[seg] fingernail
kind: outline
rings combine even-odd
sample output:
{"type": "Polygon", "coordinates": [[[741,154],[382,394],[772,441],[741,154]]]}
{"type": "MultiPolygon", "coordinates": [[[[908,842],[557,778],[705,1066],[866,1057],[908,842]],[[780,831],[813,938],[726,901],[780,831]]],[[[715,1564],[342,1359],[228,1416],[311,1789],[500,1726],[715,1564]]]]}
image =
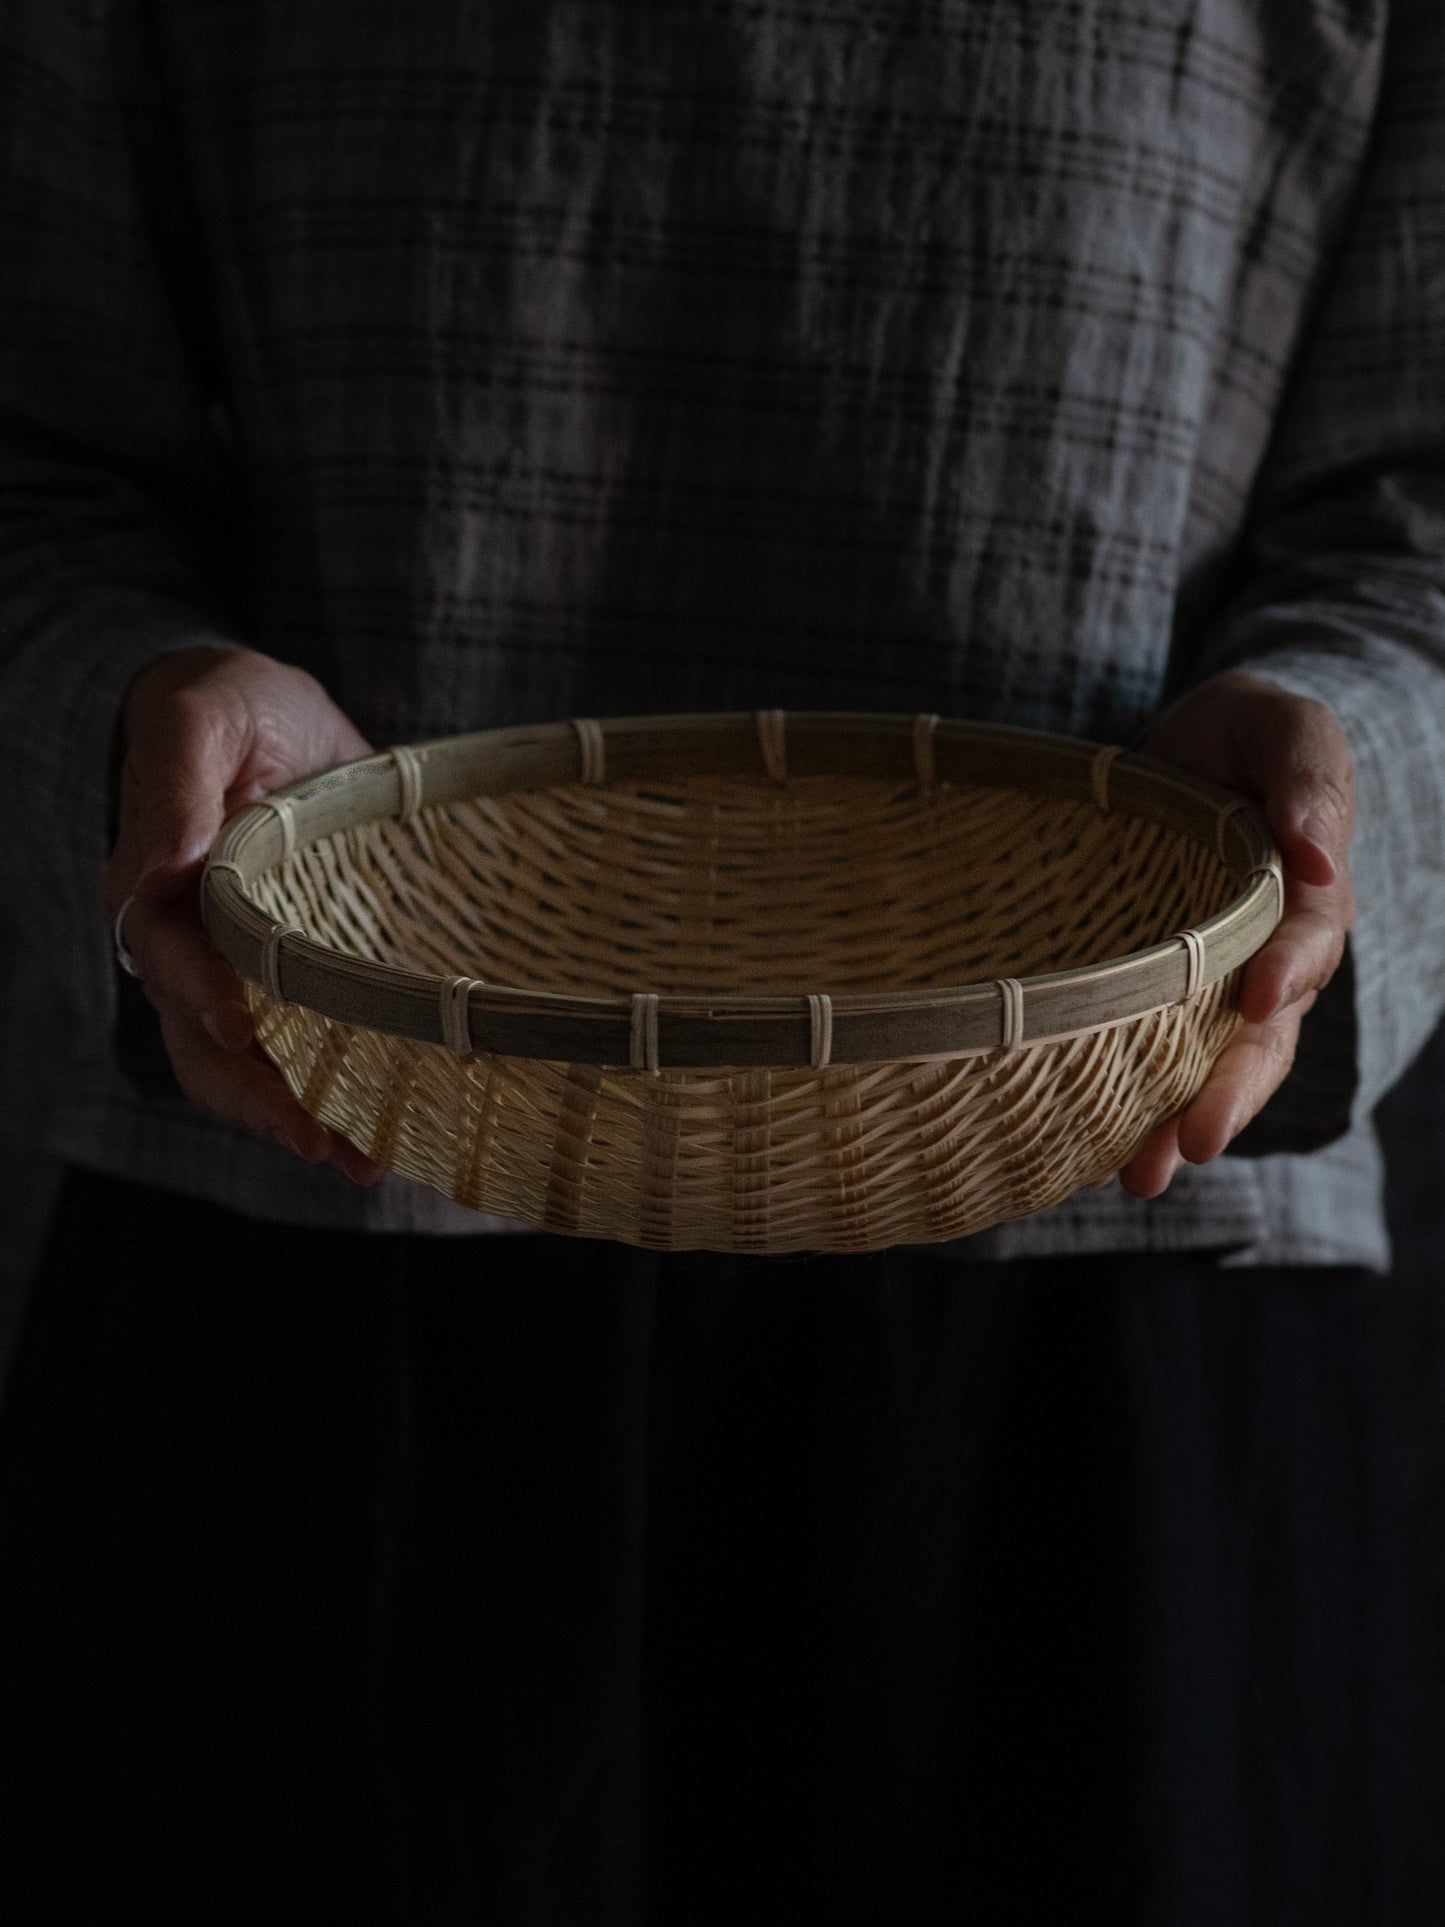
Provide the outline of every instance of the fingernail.
{"type": "Polygon", "coordinates": [[[202,1012],[201,1019],[203,1028],[218,1047],[230,1054],[235,1054],[248,1046],[252,1039],[253,1029],[249,1015],[238,1010],[228,1009],[218,1014],[210,1011],[202,1012]]]}
{"type": "Polygon", "coordinates": [[[332,1170],[350,1184],[359,1188],[372,1188],[380,1182],[385,1173],[357,1173],[338,1160],[332,1159],[328,1164],[327,1168],[332,1170]]]}
{"type": "Polygon", "coordinates": [[[1316,853],[1333,873],[1335,866],[1335,861],[1330,849],[1330,836],[1327,826],[1316,816],[1307,816],[1300,825],[1299,833],[1302,839],[1312,845],[1316,853]]]}
{"type": "Polygon", "coordinates": [[[319,1149],[307,1143],[300,1132],[282,1129],[278,1134],[282,1141],[296,1156],[309,1163],[316,1163],[329,1154],[329,1141],[319,1149]]]}
{"type": "Polygon", "coordinates": [[[1267,1022],[1276,1016],[1281,1009],[1285,1008],[1290,999],[1291,993],[1289,984],[1286,980],[1278,985],[1264,1004],[1256,1021],[1262,1023],[1267,1022]]]}

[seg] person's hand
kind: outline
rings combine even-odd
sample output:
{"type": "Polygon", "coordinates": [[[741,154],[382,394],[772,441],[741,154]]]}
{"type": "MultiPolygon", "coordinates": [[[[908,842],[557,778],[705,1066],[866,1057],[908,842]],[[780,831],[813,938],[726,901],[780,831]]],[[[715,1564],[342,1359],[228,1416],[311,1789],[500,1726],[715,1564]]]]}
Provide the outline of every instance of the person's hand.
{"type": "Polygon", "coordinates": [[[211,944],[201,923],[198,884],[207,850],[225,820],[273,791],[320,769],[369,754],[369,745],[311,675],[244,648],[201,648],[164,655],[138,673],[127,689],[119,721],[121,764],[117,839],[102,878],[101,906],[110,924],[128,898],[122,933],[146,995],[157,1012],[170,1061],[184,1094],[222,1119],[275,1142],[311,1163],[326,1161],[355,1182],[373,1185],[385,1174],[358,1149],[305,1112],[253,1041],[253,1027],[238,977],[211,944]]]}
{"type": "Polygon", "coordinates": [[[1168,707],[1154,723],[1142,749],[1249,797],[1259,805],[1282,852],[1285,884],[1284,916],[1273,935],[1243,970],[1239,994],[1242,1023],[1198,1094],[1182,1113],[1156,1127],[1118,1176],[1125,1191],[1142,1199],[1161,1195],[1183,1162],[1203,1164],[1219,1154],[1279,1087],[1293,1063],[1302,1019],[1340,963],[1355,909],[1348,859],[1355,809],[1353,765],[1345,735],[1330,709],[1242,670],[1212,677],[1168,707]]]}

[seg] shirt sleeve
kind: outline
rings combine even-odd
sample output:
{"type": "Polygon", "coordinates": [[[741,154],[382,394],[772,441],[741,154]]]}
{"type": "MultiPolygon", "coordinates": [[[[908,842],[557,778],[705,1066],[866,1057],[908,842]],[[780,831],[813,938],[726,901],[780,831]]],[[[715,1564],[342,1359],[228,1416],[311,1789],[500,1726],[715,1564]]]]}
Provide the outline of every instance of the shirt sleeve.
{"type": "Polygon", "coordinates": [[[71,1000],[105,1031],[114,1016],[114,970],[97,898],[100,871],[112,840],[111,767],[119,700],[144,663],[172,649],[231,640],[218,535],[236,524],[237,507],[226,443],[213,421],[216,395],[206,373],[204,306],[156,82],[148,77],[148,51],[114,9],[11,0],[0,13],[0,334],[0,811],[9,862],[20,869],[29,919],[71,1000]]]}
{"type": "Polygon", "coordinates": [[[1392,10],[1375,137],[1358,201],[1320,301],[1256,488],[1240,581],[1190,669],[1189,681],[1237,665],[1329,706],[1346,732],[1356,768],[1357,818],[1351,857],[1358,911],[1344,966],[1304,1020],[1296,1065],[1282,1087],[1234,1148],[1243,1155],[1316,1149],[1361,1122],[1422,1048],[1445,1006],[1445,202],[1439,169],[1445,146],[1445,11],[1433,0],[1408,0],[1392,10]]]}

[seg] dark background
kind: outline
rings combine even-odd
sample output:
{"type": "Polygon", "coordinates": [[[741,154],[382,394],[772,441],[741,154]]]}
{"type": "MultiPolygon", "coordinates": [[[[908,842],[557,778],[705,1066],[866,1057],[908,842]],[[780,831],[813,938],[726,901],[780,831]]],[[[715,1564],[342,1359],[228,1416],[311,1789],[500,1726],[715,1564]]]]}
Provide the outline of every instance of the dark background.
{"type": "MultiPolygon", "coordinates": [[[[1445,1294],[1440,1287],[1445,1248],[1445,1028],[1443,1024],[1411,1071],[1380,1108],[1379,1119],[1390,1171],[1388,1203],[1397,1261],[1392,1278],[1382,1281],[1384,1366],[1393,1412],[1399,1493],[1408,1549],[1413,1730],[1407,1927],[1438,1927],[1445,1918],[1445,1532],[1445,1294]]],[[[23,1309],[27,1278],[52,1208],[58,1172],[38,1149],[61,1048],[62,1014],[37,957],[25,947],[15,914],[0,909],[0,1157],[0,1374],[8,1360],[23,1309]]]]}

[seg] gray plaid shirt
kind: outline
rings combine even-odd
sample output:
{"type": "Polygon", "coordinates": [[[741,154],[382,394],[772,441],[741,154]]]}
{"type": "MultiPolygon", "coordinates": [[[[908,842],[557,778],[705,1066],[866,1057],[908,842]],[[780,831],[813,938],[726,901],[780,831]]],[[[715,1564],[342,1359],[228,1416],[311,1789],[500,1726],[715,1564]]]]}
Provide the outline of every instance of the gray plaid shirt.
{"type": "Polygon", "coordinates": [[[231,637],[313,670],[375,743],[566,714],[752,706],[923,709],[1131,741],[1169,694],[1240,661],[1336,711],[1358,761],[1357,920],[1346,965],[1307,1019],[1296,1070],[1238,1147],[1145,1205],[1112,1187],[954,1247],[973,1256],[1226,1246],[1232,1262],[1388,1262],[1372,1107],[1423,1043],[1445,1001],[1445,21],[1439,0],[698,0],[541,0],[512,8],[436,0],[360,9],[350,0],[7,0],[1,17],[0,822],[29,856],[28,898],[75,1005],[74,1048],[52,1141],[66,1158],[297,1223],[466,1231],[494,1226],[397,1179],[367,1194],[214,1123],[146,1073],[148,1008],[123,1002],[97,905],[118,697],[139,664],[172,647],[231,637]]]}

